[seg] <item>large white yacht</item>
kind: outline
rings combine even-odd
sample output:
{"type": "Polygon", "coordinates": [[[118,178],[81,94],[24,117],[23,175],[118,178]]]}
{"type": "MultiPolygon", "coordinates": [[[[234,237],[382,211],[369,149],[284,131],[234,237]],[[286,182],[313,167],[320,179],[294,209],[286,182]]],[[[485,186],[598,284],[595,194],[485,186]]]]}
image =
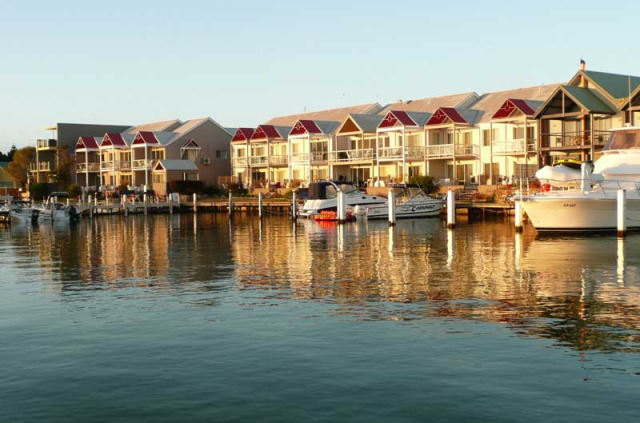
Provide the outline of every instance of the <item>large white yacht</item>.
{"type": "Polygon", "coordinates": [[[627,201],[626,224],[628,229],[640,229],[640,127],[626,127],[613,130],[609,140],[603,150],[603,155],[596,161],[592,173],[589,166],[584,165],[577,189],[557,190],[522,196],[522,206],[534,227],[540,231],[595,231],[615,230],[617,226],[617,192],[624,188],[627,201]]]}
{"type": "Polygon", "coordinates": [[[339,190],[345,192],[346,206],[348,212],[353,212],[354,207],[360,205],[384,204],[388,198],[381,196],[374,196],[368,195],[358,190],[352,183],[341,181],[321,181],[309,183],[308,194],[308,198],[305,202],[300,213],[301,216],[314,216],[320,214],[321,211],[332,210],[337,210],[337,198],[339,190]]]}

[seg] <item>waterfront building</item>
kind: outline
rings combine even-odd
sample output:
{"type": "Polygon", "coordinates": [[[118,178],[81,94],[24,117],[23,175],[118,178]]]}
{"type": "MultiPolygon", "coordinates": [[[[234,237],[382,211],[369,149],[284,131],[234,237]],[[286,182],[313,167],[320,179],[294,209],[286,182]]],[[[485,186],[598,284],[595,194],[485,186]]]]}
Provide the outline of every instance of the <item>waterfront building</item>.
{"type": "Polygon", "coordinates": [[[110,133],[105,133],[99,146],[100,156],[100,185],[108,189],[112,189],[118,186],[126,186],[131,184],[132,173],[131,166],[131,146],[134,136],[130,134],[110,133]]]}
{"type": "Polygon", "coordinates": [[[300,184],[318,180],[329,179],[331,175],[329,167],[329,151],[333,143],[333,136],[340,123],[336,121],[329,121],[301,119],[294,126],[290,132],[288,138],[288,178],[294,186],[300,184]]]}
{"type": "Polygon", "coordinates": [[[640,86],[640,77],[586,70],[582,61],[580,70],[565,84],[558,87],[544,102],[533,118],[540,121],[540,151],[542,164],[551,164],[555,157],[568,157],[583,160],[590,158],[597,161],[609,136],[611,128],[620,127],[627,123],[631,124],[637,109],[631,110],[633,113],[629,117],[629,100],[640,86]]]}
{"type": "Polygon", "coordinates": [[[329,156],[329,164],[332,170],[332,178],[336,179],[342,177],[347,180],[360,184],[370,181],[373,176],[376,157],[376,131],[384,116],[376,114],[349,114],[342,122],[336,131],[333,144],[329,156]]]}
{"type": "Polygon", "coordinates": [[[100,145],[102,142],[102,137],[91,137],[83,136],[78,139],[75,148],[75,157],[77,181],[84,187],[92,187],[94,190],[101,185],[100,172],[100,145]]]}
{"type": "Polygon", "coordinates": [[[50,182],[52,173],[59,162],[61,150],[66,150],[65,154],[73,155],[75,151],[75,147],[80,136],[92,137],[101,137],[107,132],[123,132],[132,125],[79,124],[77,123],[58,123],[44,129],[52,131],[52,138],[46,139],[40,139],[36,141],[36,160],[29,165],[29,173],[30,181],[43,183],[50,182]]]}
{"type": "Polygon", "coordinates": [[[256,129],[245,127],[233,130],[233,136],[230,143],[231,151],[231,165],[232,169],[231,173],[238,183],[241,183],[248,186],[250,182],[250,165],[249,161],[250,157],[249,150],[249,142],[256,129]]]}
{"type": "Polygon", "coordinates": [[[251,170],[251,183],[253,187],[269,188],[268,184],[284,186],[288,177],[288,167],[289,163],[288,156],[288,135],[292,130],[291,126],[271,125],[260,125],[252,135],[250,140],[251,170]]]}

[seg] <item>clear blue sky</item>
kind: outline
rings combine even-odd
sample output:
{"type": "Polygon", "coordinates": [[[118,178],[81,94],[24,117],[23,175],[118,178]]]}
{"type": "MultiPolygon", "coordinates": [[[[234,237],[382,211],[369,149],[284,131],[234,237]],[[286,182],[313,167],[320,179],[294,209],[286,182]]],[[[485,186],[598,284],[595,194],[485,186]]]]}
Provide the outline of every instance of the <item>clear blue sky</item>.
{"type": "Polygon", "coordinates": [[[227,127],[256,125],[278,115],[371,102],[388,102],[469,91],[486,92],[568,80],[577,69],[580,56],[586,60],[588,69],[640,75],[640,57],[635,50],[640,1],[546,1],[527,2],[507,1],[267,1],[56,1],[0,0],[0,151],[7,151],[13,142],[20,147],[51,134],[42,128],[58,122],[133,124],[166,119],[210,116],[227,127]]]}

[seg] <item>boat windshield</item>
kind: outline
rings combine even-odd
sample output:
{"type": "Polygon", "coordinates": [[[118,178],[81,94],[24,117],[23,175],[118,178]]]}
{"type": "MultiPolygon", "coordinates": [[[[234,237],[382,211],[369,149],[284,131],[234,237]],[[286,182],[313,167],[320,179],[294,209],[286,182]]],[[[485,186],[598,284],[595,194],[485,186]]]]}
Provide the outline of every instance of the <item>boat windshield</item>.
{"type": "Polygon", "coordinates": [[[349,194],[355,192],[359,191],[358,190],[354,185],[350,184],[339,184],[339,187],[341,191],[345,192],[345,194],[349,194]]]}
{"type": "Polygon", "coordinates": [[[604,150],[617,150],[636,149],[640,149],[640,129],[631,129],[627,130],[619,130],[613,131],[607,144],[604,148],[604,150]]]}

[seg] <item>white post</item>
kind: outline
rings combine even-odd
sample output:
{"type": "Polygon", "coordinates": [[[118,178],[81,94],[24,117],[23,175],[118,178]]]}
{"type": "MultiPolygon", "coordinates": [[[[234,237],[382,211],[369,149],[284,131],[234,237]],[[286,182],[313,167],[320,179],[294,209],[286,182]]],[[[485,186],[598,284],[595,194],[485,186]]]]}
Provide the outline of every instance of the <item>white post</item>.
{"type": "Polygon", "coordinates": [[[71,199],[67,198],[66,203],[67,207],[70,206],[70,200],[71,199]]]}
{"type": "Polygon", "coordinates": [[[346,196],[345,191],[341,190],[339,191],[338,192],[338,207],[337,211],[338,215],[338,223],[345,223],[347,219],[346,204],[346,196]]]}
{"type": "Polygon", "coordinates": [[[456,220],[455,222],[456,217],[455,202],[456,204],[455,197],[455,192],[450,189],[449,188],[447,198],[447,227],[451,229],[455,228],[456,220]]]}
{"type": "Polygon", "coordinates": [[[168,207],[169,209],[169,214],[172,215],[173,213],[173,203],[171,194],[170,192],[167,196],[168,207]]]}
{"type": "Polygon", "coordinates": [[[292,207],[291,216],[294,221],[297,219],[297,193],[294,189],[292,197],[292,207]]]}
{"type": "Polygon", "coordinates": [[[522,232],[523,230],[523,218],[522,205],[522,201],[520,200],[515,202],[515,228],[516,232],[522,232]]]}
{"type": "Polygon", "coordinates": [[[388,194],[388,216],[389,226],[394,226],[396,223],[396,207],[395,194],[393,190],[394,189],[389,189],[388,194]]]}
{"type": "Polygon", "coordinates": [[[147,215],[147,195],[146,191],[143,195],[143,205],[144,215],[147,215]]]}
{"type": "Polygon", "coordinates": [[[194,214],[197,213],[197,194],[195,193],[193,193],[193,210],[194,214]]]}
{"type": "Polygon", "coordinates": [[[626,198],[625,191],[626,190],[622,189],[617,191],[617,231],[618,237],[626,237],[626,198]]]}
{"type": "Polygon", "coordinates": [[[127,196],[126,194],[122,196],[122,204],[124,208],[124,212],[125,216],[128,216],[128,207],[127,200],[127,196]]]}
{"type": "Polygon", "coordinates": [[[259,219],[262,219],[263,215],[263,194],[261,191],[258,196],[258,209],[259,219]]]}
{"type": "Polygon", "coordinates": [[[98,198],[97,193],[94,197],[94,206],[97,206],[98,202],[98,198]]]}
{"type": "Polygon", "coordinates": [[[233,197],[231,192],[229,192],[228,208],[229,218],[231,218],[233,213],[233,197]]]}

